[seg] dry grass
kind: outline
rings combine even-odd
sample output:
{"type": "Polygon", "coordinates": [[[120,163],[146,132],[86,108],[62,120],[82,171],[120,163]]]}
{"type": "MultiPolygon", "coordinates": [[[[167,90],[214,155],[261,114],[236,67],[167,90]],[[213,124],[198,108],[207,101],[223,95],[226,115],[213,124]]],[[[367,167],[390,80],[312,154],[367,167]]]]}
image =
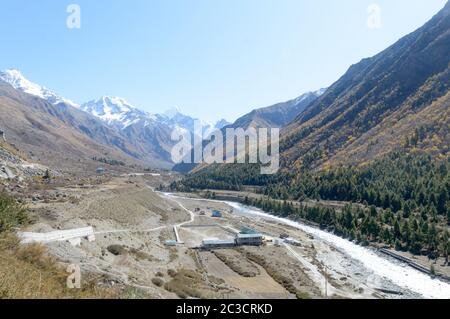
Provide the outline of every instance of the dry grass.
{"type": "Polygon", "coordinates": [[[107,247],[108,251],[115,256],[128,255],[133,256],[136,260],[141,261],[148,261],[150,262],[159,261],[157,258],[141,250],[135,248],[114,244],[116,245],[111,245],[107,247]]]}
{"type": "Polygon", "coordinates": [[[169,292],[175,293],[178,297],[183,299],[190,298],[204,299],[209,298],[217,298],[220,294],[221,290],[222,291],[227,289],[221,286],[225,283],[223,280],[210,276],[202,276],[202,274],[193,270],[182,269],[177,272],[172,270],[169,271],[169,275],[173,278],[163,286],[169,292]]]}
{"type": "Polygon", "coordinates": [[[9,143],[2,140],[0,140],[0,147],[6,150],[6,151],[22,160],[29,160],[29,158],[27,154],[16,147],[15,147],[9,143]]]}
{"type": "Polygon", "coordinates": [[[156,277],[152,279],[152,283],[158,287],[162,287],[164,284],[164,280],[158,277],[156,277]]]}
{"type": "Polygon", "coordinates": [[[127,254],[127,251],[125,247],[121,245],[111,245],[107,247],[107,250],[112,254],[116,256],[127,254]]]}
{"type": "Polygon", "coordinates": [[[160,261],[157,258],[147,253],[140,250],[134,248],[130,248],[129,251],[130,254],[134,256],[137,260],[142,261],[147,261],[151,262],[160,261]]]}
{"type": "Polygon", "coordinates": [[[160,243],[164,245],[167,240],[172,239],[174,233],[167,229],[164,229],[160,231],[159,235],[158,239],[159,238],[160,243]]]}
{"type": "Polygon", "coordinates": [[[176,294],[179,298],[185,299],[189,297],[196,298],[202,298],[203,296],[202,292],[196,288],[203,282],[201,275],[194,271],[190,270],[181,270],[175,273],[172,272],[172,280],[166,283],[164,287],[168,291],[176,294]]]}
{"type": "Polygon", "coordinates": [[[44,246],[35,244],[23,246],[20,246],[17,237],[10,233],[2,233],[0,236],[0,265],[0,298],[5,299],[65,299],[70,298],[85,299],[116,298],[120,298],[120,291],[116,289],[106,288],[102,288],[98,286],[93,278],[83,280],[83,289],[68,289],[66,286],[67,274],[62,267],[57,264],[56,260],[48,255],[44,246]]]}
{"type": "Polygon", "coordinates": [[[260,275],[259,269],[251,262],[246,258],[236,251],[232,250],[222,250],[220,251],[213,251],[214,255],[231,269],[238,274],[244,277],[251,278],[260,275]]]}
{"type": "Polygon", "coordinates": [[[178,250],[174,247],[170,247],[169,252],[169,261],[170,263],[175,261],[178,257],[178,250]]]}
{"type": "Polygon", "coordinates": [[[275,264],[269,262],[262,256],[244,249],[238,250],[249,260],[263,267],[266,272],[278,283],[282,286],[289,292],[294,295],[299,299],[310,299],[310,296],[308,292],[298,290],[294,282],[294,280],[280,272],[279,267],[275,264]]]}
{"type": "Polygon", "coordinates": [[[113,220],[123,225],[140,225],[144,222],[151,220],[159,225],[173,224],[184,221],[188,219],[188,213],[172,214],[168,214],[167,212],[173,204],[162,199],[150,189],[143,189],[140,187],[130,187],[130,184],[125,186],[116,188],[105,194],[83,201],[82,211],[78,213],[85,218],[106,219],[113,220]]]}
{"type": "Polygon", "coordinates": [[[4,193],[0,193],[0,232],[8,231],[16,227],[23,226],[29,222],[29,218],[24,207],[11,197],[4,193]]]}

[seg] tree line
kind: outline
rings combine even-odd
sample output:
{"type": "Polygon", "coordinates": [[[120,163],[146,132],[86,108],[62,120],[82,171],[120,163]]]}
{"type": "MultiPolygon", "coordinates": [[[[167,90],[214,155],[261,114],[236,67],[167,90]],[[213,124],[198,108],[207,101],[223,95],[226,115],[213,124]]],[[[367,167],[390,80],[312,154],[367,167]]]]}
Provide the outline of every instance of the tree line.
{"type": "MultiPolygon", "coordinates": [[[[450,158],[437,160],[429,155],[396,150],[383,158],[363,167],[346,167],[342,166],[326,171],[316,172],[306,169],[293,173],[285,170],[275,175],[259,175],[259,166],[238,164],[230,165],[214,165],[197,173],[188,175],[183,181],[171,184],[173,190],[191,191],[197,189],[241,190],[246,186],[261,186],[261,192],[271,200],[248,203],[266,210],[281,214],[289,214],[314,222],[344,237],[363,243],[367,241],[376,241],[418,254],[426,254],[431,257],[439,255],[448,257],[448,228],[450,217],[450,158]],[[340,212],[328,208],[280,205],[278,201],[291,201],[302,202],[306,200],[328,200],[352,203],[359,205],[349,205],[340,212]]],[[[420,139],[421,131],[416,134],[420,139]]]]}
{"type": "Polygon", "coordinates": [[[319,205],[308,206],[303,204],[295,205],[291,202],[260,198],[258,199],[245,197],[244,204],[256,207],[278,216],[293,219],[300,219],[316,223],[319,227],[342,237],[358,243],[364,246],[370,243],[378,243],[394,247],[400,251],[408,251],[417,255],[426,255],[433,259],[442,256],[448,260],[449,248],[449,234],[447,228],[441,226],[434,222],[428,222],[419,217],[411,218],[405,218],[401,215],[395,214],[389,209],[378,209],[374,206],[366,207],[355,204],[348,204],[341,210],[319,205]]]}

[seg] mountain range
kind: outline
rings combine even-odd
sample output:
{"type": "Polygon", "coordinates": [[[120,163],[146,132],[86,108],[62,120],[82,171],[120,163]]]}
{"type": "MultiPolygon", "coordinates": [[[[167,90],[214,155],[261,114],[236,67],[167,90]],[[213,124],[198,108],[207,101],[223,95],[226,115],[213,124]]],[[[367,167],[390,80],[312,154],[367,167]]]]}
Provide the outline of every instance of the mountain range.
{"type": "Polygon", "coordinates": [[[170,152],[174,144],[170,136],[174,130],[180,134],[187,132],[194,134],[194,125],[197,120],[203,129],[203,137],[208,137],[214,130],[229,127],[284,127],[326,90],[321,90],[304,94],[295,99],[268,107],[256,109],[240,118],[232,124],[223,119],[214,124],[203,121],[184,114],[176,107],[161,114],[152,114],[132,105],[123,98],[106,96],[82,104],[78,104],[57,94],[53,91],[29,80],[17,68],[0,72],[0,98],[6,99],[0,112],[5,112],[4,121],[0,121],[0,128],[6,131],[11,140],[33,155],[41,153],[33,158],[60,167],[62,162],[73,168],[75,164],[80,170],[90,158],[100,158],[112,161],[127,162],[167,169],[172,167],[170,152]],[[7,121],[9,115],[15,113],[8,107],[13,105],[15,112],[21,111],[13,121],[7,121]],[[59,133],[64,131],[71,132],[64,136],[64,143],[55,142],[63,140],[59,133]],[[64,160],[53,154],[65,154],[64,160]],[[23,130],[29,127],[29,135],[25,135],[23,130]],[[55,152],[42,152],[43,148],[55,152]],[[57,128],[53,133],[51,127],[57,128]],[[73,162],[67,159],[74,158],[73,162]],[[81,140],[83,146],[79,145],[81,140]]]}
{"type": "Polygon", "coordinates": [[[321,90],[306,93],[294,99],[267,107],[262,108],[258,108],[243,116],[238,119],[232,124],[227,127],[248,129],[249,127],[260,128],[283,128],[289,124],[294,118],[300,114],[314,101],[324,93],[327,89],[319,89],[321,90]]]}
{"type": "MultiPolygon", "coordinates": [[[[281,144],[281,157],[283,169],[291,170],[307,165],[318,169],[337,165],[361,165],[383,156],[395,149],[406,145],[413,150],[420,149],[436,156],[445,157],[449,153],[450,59],[450,6],[448,2],[443,9],[421,28],[403,38],[387,49],[350,67],[348,71],[329,88],[303,94],[295,99],[251,111],[231,124],[224,120],[211,124],[201,121],[204,128],[203,135],[208,136],[214,129],[260,127],[277,127],[282,129],[281,144]]],[[[98,157],[161,168],[172,168],[170,151],[174,144],[171,138],[172,131],[193,133],[195,118],[185,115],[177,107],[162,114],[152,114],[141,110],[122,98],[105,96],[82,104],[78,104],[26,79],[19,70],[11,69],[0,73],[0,131],[4,131],[11,140],[37,159],[55,164],[67,163],[82,168],[85,161],[98,157]]]]}
{"type": "MultiPolygon", "coordinates": [[[[238,120],[238,125],[273,125],[282,127],[280,143],[281,172],[295,173],[305,168],[309,171],[320,171],[345,166],[366,166],[396,150],[405,150],[412,153],[423,152],[437,158],[448,158],[450,149],[450,1],[446,6],[427,23],[416,31],[404,37],[388,48],[376,55],[351,66],[345,74],[321,94],[310,94],[310,101],[301,106],[297,115],[275,116],[276,121],[261,121],[259,114],[271,114],[271,108],[256,110],[238,120]]],[[[202,165],[193,170],[192,181],[203,181],[205,176],[210,181],[222,181],[228,177],[239,176],[240,181],[252,181],[261,180],[256,175],[254,167],[242,165],[202,165]]]]}
{"type": "MultiPolygon", "coordinates": [[[[18,70],[12,69],[0,73],[0,96],[8,100],[0,111],[12,114],[7,106],[11,104],[12,99],[16,105],[15,111],[23,109],[23,114],[16,120],[24,120],[29,123],[18,124],[12,127],[5,121],[1,126],[17,144],[25,144],[25,149],[34,154],[40,147],[52,149],[51,145],[41,144],[36,140],[35,147],[30,147],[29,141],[23,141],[23,129],[28,126],[34,130],[32,135],[39,136],[48,134],[48,124],[41,123],[37,118],[45,118],[47,122],[58,121],[63,122],[68,129],[73,130],[72,135],[82,134],[84,138],[91,139],[103,147],[93,147],[97,151],[85,150],[72,142],[66,141],[65,145],[74,149],[78,149],[84,159],[94,157],[104,156],[125,159],[158,168],[168,168],[172,166],[170,152],[172,145],[171,136],[172,130],[194,132],[194,124],[197,119],[184,114],[177,108],[168,111],[163,114],[150,114],[132,105],[122,98],[105,96],[88,102],[81,105],[60,96],[53,91],[29,80],[18,70]],[[34,112],[27,113],[28,109],[44,111],[33,118],[34,112]],[[110,151],[104,151],[99,155],[97,150],[114,148],[118,154],[110,151]]],[[[205,134],[229,124],[226,120],[222,120],[213,125],[199,119],[205,134]]],[[[3,119],[11,118],[6,115],[3,119]]],[[[42,138],[48,141],[53,139],[42,138]]]]}
{"type": "Polygon", "coordinates": [[[450,2],[445,7],[421,28],[403,38],[385,50],[373,57],[365,59],[354,65],[320,97],[313,102],[290,123],[283,131],[282,153],[287,167],[313,161],[316,165],[341,164],[355,165],[367,162],[385,155],[397,147],[402,146],[420,130],[424,132],[421,143],[414,145],[437,155],[446,156],[449,151],[450,69],[450,2]]]}

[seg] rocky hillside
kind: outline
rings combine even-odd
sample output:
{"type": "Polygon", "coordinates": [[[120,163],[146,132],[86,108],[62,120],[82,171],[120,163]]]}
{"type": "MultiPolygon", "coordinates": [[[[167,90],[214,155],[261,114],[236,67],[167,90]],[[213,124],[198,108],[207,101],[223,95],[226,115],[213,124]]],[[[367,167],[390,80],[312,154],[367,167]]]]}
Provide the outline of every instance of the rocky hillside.
{"type": "Polygon", "coordinates": [[[54,105],[39,97],[24,93],[15,89],[4,82],[0,82],[0,130],[4,131],[7,141],[26,154],[31,161],[43,163],[56,168],[82,171],[87,163],[91,163],[93,157],[117,159],[131,163],[134,161],[138,162],[138,151],[115,131],[90,115],[64,103],[54,105]]]}
{"type": "Polygon", "coordinates": [[[305,108],[319,97],[327,90],[325,88],[314,92],[309,92],[302,95],[295,99],[273,105],[268,107],[256,109],[238,119],[231,125],[229,127],[246,129],[250,127],[279,128],[283,128],[299,115],[305,108]]]}
{"type": "MultiPolygon", "coordinates": [[[[170,151],[174,144],[171,138],[172,131],[194,133],[194,123],[199,122],[203,127],[203,134],[208,135],[217,128],[230,124],[223,119],[215,124],[205,122],[183,114],[177,107],[162,114],[153,114],[143,111],[132,105],[123,98],[106,96],[80,105],[61,96],[49,89],[27,79],[19,70],[10,69],[0,73],[0,80],[10,85],[18,94],[22,93],[21,102],[35,109],[37,104],[42,104],[44,100],[48,104],[44,109],[44,114],[53,116],[85,135],[108,148],[115,148],[129,157],[146,165],[158,168],[172,168],[170,151]],[[24,94],[31,98],[24,101],[24,94]],[[51,108],[51,112],[46,111],[51,108]]],[[[15,95],[14,91],[8,89],[8,95],[15,95]]]]}
{"type": "Polygon", "coordinates": [[[441,156],[448,156],[450,98],[449,94],[450,74],[450,2],[444,9],[418,30],[408,35],[381,53],[350,67],[347,73],[335,83],[319,98],[305,109],[285,130],[282,148],[286,166],[299,166],[305,162],[312,162],[316,164],[333,163],[355,164],[370,161],[389,152],[398,146],[402,146],[412,139],[414,148],[420,147],[441,156]]]}
{"type": "Polygon", "coordinates": [[[0,184],[6,181],[13,181],[20,182],[36,176],[44,176],[48,170],[53,175],[58,175],[58,172],[50,169],[43,165],[31,162],[23,152],[22,152],[14,145],[9,144],[2,136],[0,139],[0,184]]]}

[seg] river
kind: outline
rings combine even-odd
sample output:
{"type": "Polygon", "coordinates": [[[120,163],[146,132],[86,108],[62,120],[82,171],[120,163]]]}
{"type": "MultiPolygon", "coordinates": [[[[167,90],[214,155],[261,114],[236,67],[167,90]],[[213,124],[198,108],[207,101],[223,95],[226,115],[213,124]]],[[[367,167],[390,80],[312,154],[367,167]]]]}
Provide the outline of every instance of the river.
{"type": "Polygon", "coordinates": [[[414,269],[409,266],[394,259],[381,254],[373,249],[360,246],[352,242],[322,230],[297,222],[284,218],[274,216],[255,208],[246,206],[235,202],[201,199],[196,199],[178,196],[171,194],[170,196],[190,200],[216,202],[227,204],[233,208],[235,214],[240,214],[244,216],[252,216],[267,220],[273,221],[293,227],[313,236],[315,240],[323,242],[339,251],[344,253],[349,260],[344,266],[341,259],[337,265],[336,259],[326,255],[319,256],[325,264],[331,263],[333,268],[339,268],[339,272],[352,272],[352,276],[356,273],[361,275],[361,280],[370,280],[373,286],[375,284],[380,287],[386,289],[391,289],[402,292],[404,297],[408,298],[450,299],[450,285],[438,279],[434,279],[429,276],[414,269]]]}

